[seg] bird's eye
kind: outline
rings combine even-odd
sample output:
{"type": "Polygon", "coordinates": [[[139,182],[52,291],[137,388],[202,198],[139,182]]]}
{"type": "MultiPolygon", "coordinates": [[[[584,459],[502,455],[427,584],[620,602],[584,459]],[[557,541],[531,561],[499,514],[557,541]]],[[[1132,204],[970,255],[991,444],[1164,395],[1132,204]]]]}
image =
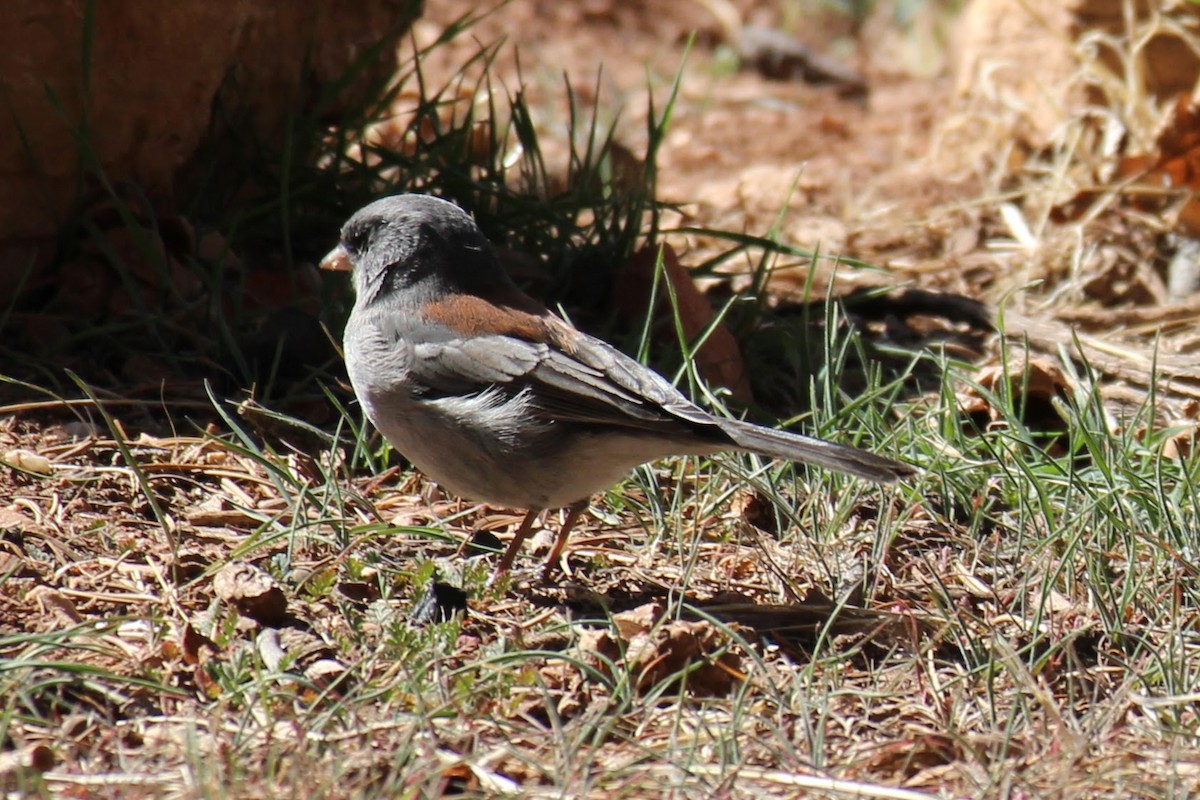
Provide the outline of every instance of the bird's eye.
{"type": "Polygon", "coordinates": [[[356,228],[346,232],[343,238],[343,245],[351,252],[357,254],[362,252],[366,248],[368,237],[368,230],[364,228],[356,228]]]}
{"type": "Polygon", "coordinates": [[[389,224],[387,220],[377,220],[370,224],[358,225],[345,232],[343,236],[343,243],[346,248],[357,254],[361,253],[368,249],[372,240],[376,237],[381,229],[386,228],[389,224]]]}

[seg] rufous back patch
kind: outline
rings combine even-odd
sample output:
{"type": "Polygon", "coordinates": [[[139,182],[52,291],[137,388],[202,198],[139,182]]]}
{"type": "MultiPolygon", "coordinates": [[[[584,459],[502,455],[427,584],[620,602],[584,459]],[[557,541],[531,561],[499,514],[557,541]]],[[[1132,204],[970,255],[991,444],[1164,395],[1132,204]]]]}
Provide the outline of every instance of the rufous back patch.
{"type": "Polygon", "coordinates": [[[485,296],[470,294],[457,294],[426,304],[423,315],[429,321],[444,325],[465,337],[488,335],[503,335],[530,341],[548,344],[569,353],[576,352],[573,340],[579,333],[534,300],[513,287],[505,286],[485,296]]]}

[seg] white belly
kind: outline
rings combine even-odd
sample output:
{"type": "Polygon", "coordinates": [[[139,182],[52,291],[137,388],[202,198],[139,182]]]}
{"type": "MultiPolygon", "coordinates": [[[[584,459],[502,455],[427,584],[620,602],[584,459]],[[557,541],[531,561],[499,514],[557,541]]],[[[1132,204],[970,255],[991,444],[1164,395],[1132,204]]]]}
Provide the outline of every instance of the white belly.
{"type": "Polygon", "coordinates": [[[452,494],[513,509],[559,508],[581,501],[621,480],[635,466],[670,453],[711,452],[711,447],[683,446],[634,430],[548,421],[531,402],[528,389],[516,396],[497,388],[470,395],[423,399],[408,383],[407,349],[398,343],[375,339],[371,328],[360,328],[357,339],[346,338],[347,369],[358,398],[370,420],[396,450],[452,494]]]}
{"type": "Polygon", "coordinates": [[[620,481],[633,467],[666,454],[670,449],[649,436],[617,434],[609,430],[602,434],[558,427],[553,423],[535,423],[536,415],[529,410],[527,394],[509,399],[497,392],[465,397],[421,400],[359,396],[368,416],[393,447],[427,475],[453,494],[505,507],[521,509],[563,507],[584,499],[620,481]]]}

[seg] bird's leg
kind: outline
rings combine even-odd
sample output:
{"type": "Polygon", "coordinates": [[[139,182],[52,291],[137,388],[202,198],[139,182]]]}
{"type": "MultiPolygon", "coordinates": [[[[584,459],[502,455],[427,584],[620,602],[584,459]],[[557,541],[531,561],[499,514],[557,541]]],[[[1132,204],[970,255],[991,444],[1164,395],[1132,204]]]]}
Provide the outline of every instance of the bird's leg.
{"type": "Polygon", "coordinates": [[[567,515],[562,524],[544,566],[543,577],[552,574],[558,566],[570,532],[583,512],[588,508],[588,499],[584,499],[568,507],[567,515]]]}
{"type": "Polygon", "coordinates": [[[541,509],[530,509],[513,536],[512,540],[502,556],[497,568],[496,574],[502,574],[510,569],[521,546],[528,537],[532,531],[533,525],[541,509]]]}

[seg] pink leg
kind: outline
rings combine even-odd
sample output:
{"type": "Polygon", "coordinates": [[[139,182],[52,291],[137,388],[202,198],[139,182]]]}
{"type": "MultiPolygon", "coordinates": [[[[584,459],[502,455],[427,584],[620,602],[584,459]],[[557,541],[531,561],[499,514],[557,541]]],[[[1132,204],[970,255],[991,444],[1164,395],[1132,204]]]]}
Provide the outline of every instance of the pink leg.
{"type": "Polygon", "coordinates": [[[553,573],[557,568],[570,532],[588,505],[588,500],[583,500],[569,507],[567,515],[558,533],[550,553],[547,558],[543,571],[543,576],[547,576],[553,573]]]}
{"type": "Polygon", "coordinates": [[[502,574],[510,569],[521,546],[531,533],[534,522],[541,509],[530,509],[514,534],[513,538],[508,547],[503,554],[497,568],[497,574],[502,574]]]}

